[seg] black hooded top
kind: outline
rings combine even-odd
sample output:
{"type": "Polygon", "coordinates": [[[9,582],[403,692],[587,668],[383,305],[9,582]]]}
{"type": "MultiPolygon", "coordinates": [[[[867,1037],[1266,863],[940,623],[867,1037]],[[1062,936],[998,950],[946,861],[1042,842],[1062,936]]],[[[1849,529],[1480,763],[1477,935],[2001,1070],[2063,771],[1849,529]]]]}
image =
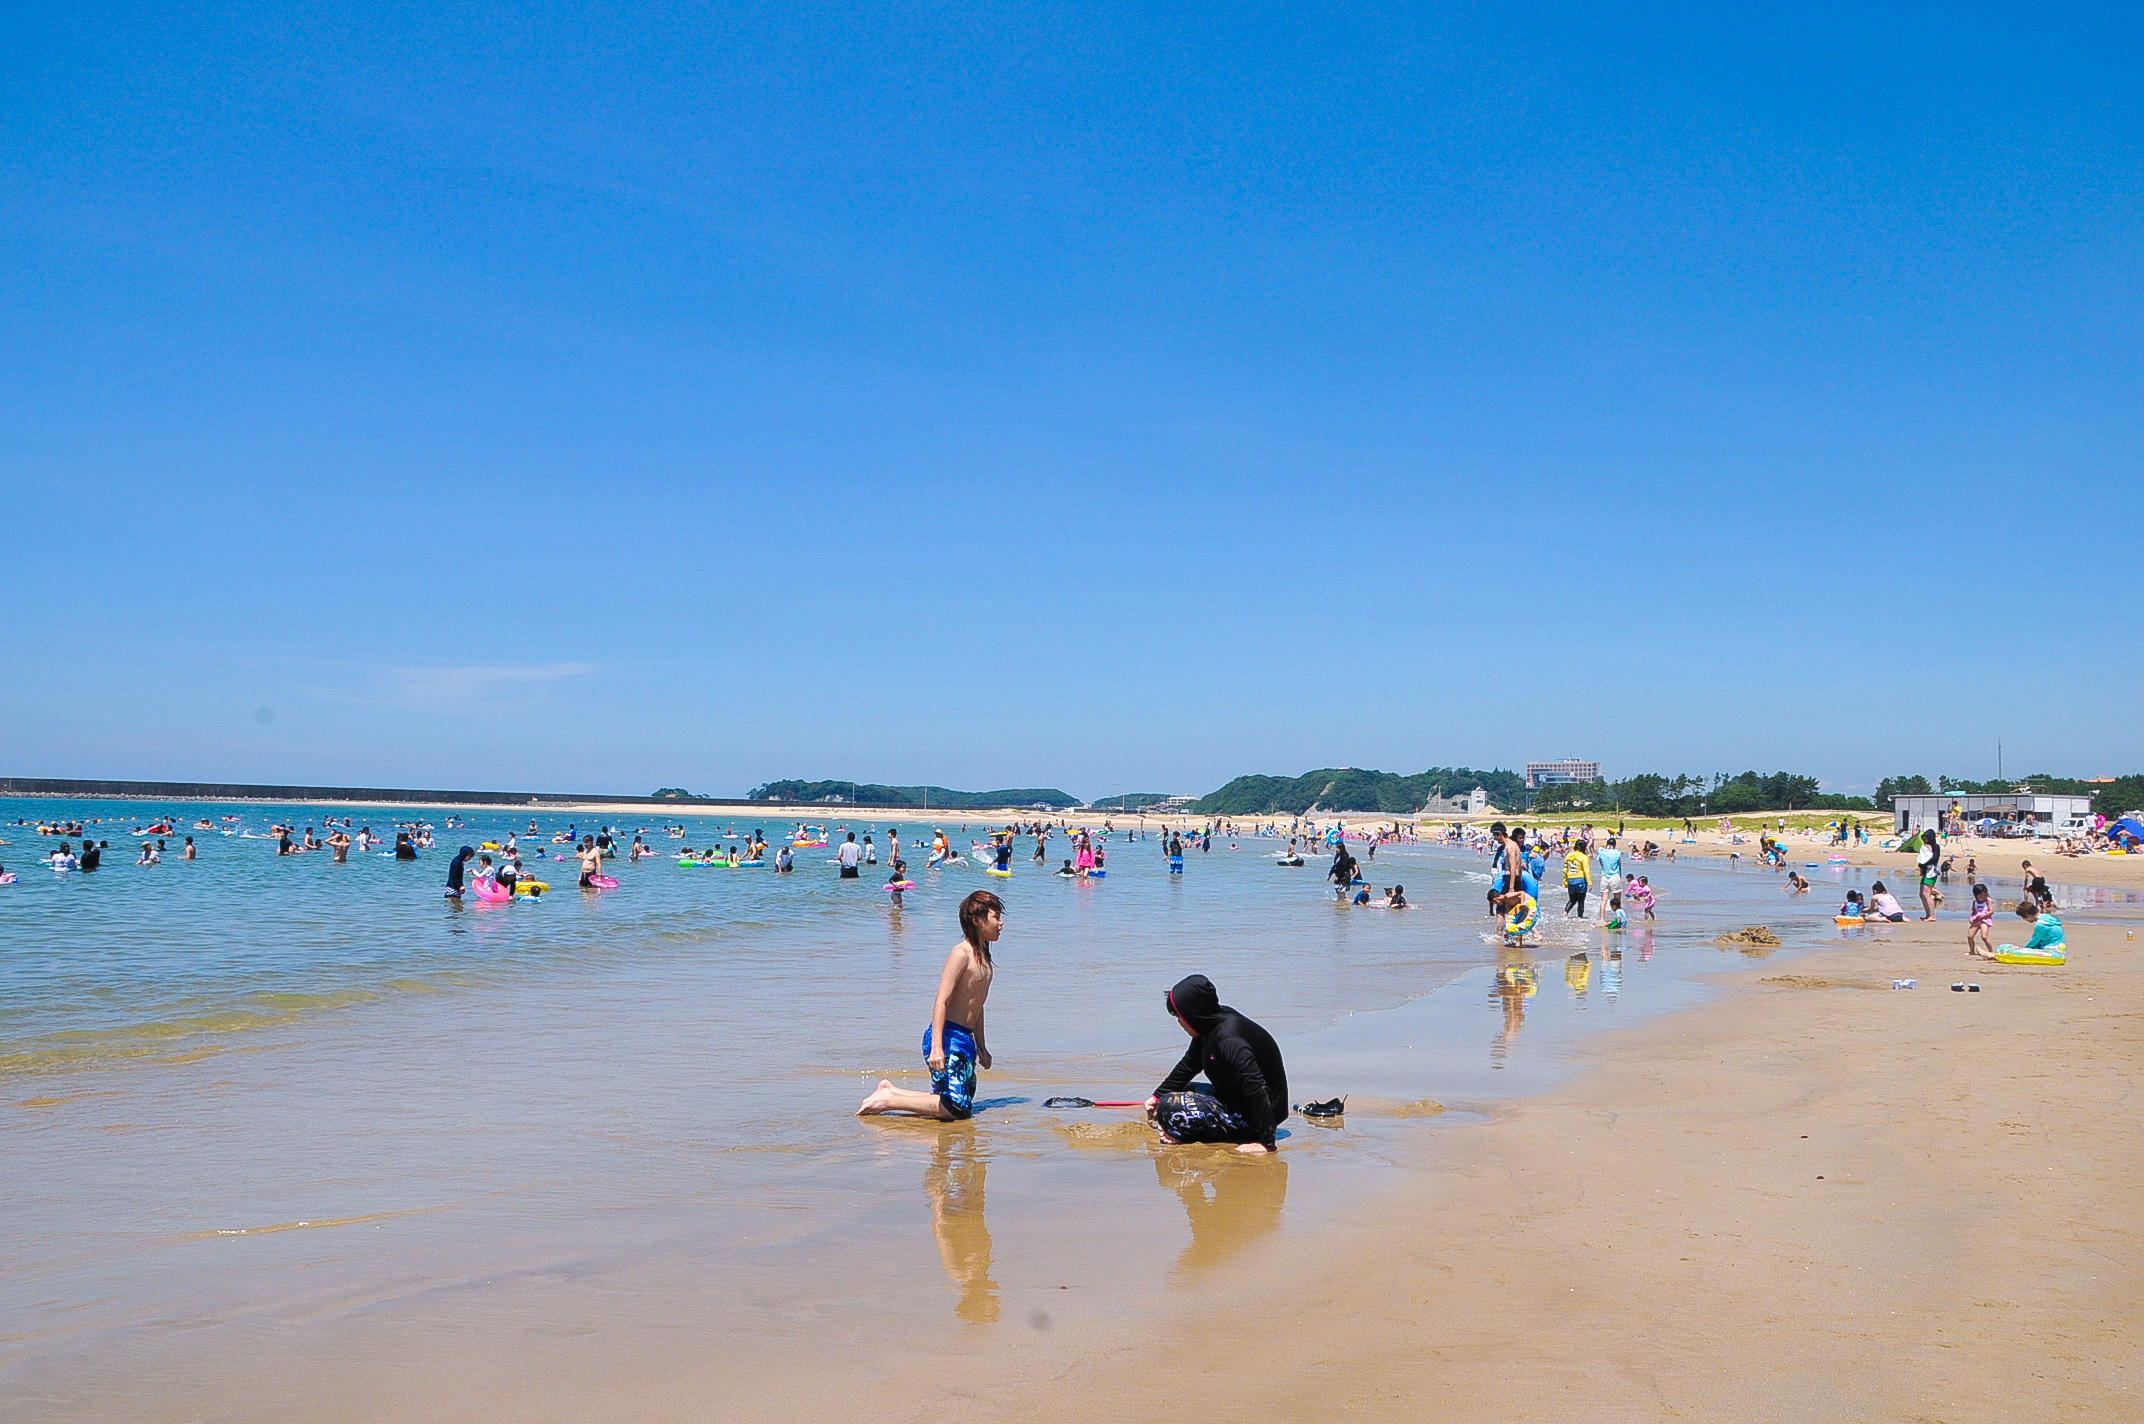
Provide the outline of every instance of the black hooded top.
{"type": "Polygon", "coordinates": [[[464,867],[467,861],[476,854],[474,847],[463,845],[449,865],[447,876],[447,885],[450,890],[459,891],[464,888],[464,867]]]}
{"type": "Polygon", "coordinates": [[[1288,1092],[1280,1050],[1271,1035],[1258,1024],[1218,1001],[1218,993],[1206,976],[1193,974],[1179,981],[1167,996],[1170,1009],[1196,1030],[1186,1054],[1156,1090],[1156,1094],[1184,1090],[1203,1069],[1218,1101],[1243,1117],[1252,1131],[1251,1139],[1273,1148],[1276,1127],[1289,1116],[1288,1092]]]}

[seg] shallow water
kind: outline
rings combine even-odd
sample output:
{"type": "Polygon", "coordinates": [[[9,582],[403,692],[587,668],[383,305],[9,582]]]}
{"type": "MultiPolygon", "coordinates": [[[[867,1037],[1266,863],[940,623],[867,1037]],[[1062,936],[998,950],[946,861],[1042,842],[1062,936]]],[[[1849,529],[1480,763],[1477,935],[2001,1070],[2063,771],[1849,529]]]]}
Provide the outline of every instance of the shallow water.
{"type": "MultiPolygon", "coordinates": [[[[678,868],[669,856],[619,869],[616,892],[577,892],[569,863],[533,867],[561,888],[538,903],[448,904],[439,895],[450,848],[526,829],[528,816],[474,815],[422,859],[275,857],[272,842],[195,831],[202,858],[136,868],[127,806],[0,803],[4,819],[116,815],[104,870],[59,876],[30,863],[51,842],[9,824],[0,856],[22,879],[0,891],[0,1108],[9,1244],[0,1268],[0,1404],[8,1418],[181,1418],[229,1412],[363,1418],[368,1401],[414,1417],[523,1417],[680,1377],[758,1381],[767,1410],[854,1366],[845,1349],[908,1321],[941,1345],[967,1332],[1024,1331],[1073,1351],[1085,1331],[1177,1307],[1257,1263],[1281,1236],[1314,1234],[1453,1120],[1563,1073],[1590,1034],[1692,1002],[1703,975],[1748,962],[1712,945],[1722,930],[1766,922],[1794,949],[1834,945],[1835,884],[1867,884],[1867,871],[1826,870],[1809,896],[1786,898],[1770,871],[1651,862],[1663,919],[1614,935],[1543,912],[1540,949],[1500,951],[1483,910],[1486,863],[1442,846],[1384,847],[1364,873],[1378,887],[1403,881],[1418,908],[1399,913],[1336,907],[1317,867],[1277,868],[1267,839],[1223,843],[1167,876],[1158,841],[1113,841],[1106,881],[1068,884],[1036,869],[1023,840],[1010,882],[968,867],[924,872],[898,912],[873,878],[839,881],[822,850],[800,851],[798,872],[678,868]],[[1344,1126],[1292,1121],[1277,1160],[1155,1146],[1134,1113],[1045,1109],[1049,1094],[1141,1099],[1183,1050],[1161,991],[1196,970],[1280,1038],[1295,1101],[1349,1095],[1344,1126]],[[855,1120],[853,1106],[881,1075],[921,1087],[920,1037],[963,893],[996,889],[1009,904],[988,1031],[997,1062],[972,1125],[855,1120]],[[418,1366],[380,1396],[383,1360],[418,1366]]],[[[170,808],[199,816],[323,825],[319,808],[170,808]]],[[[686,817],[694,846],[750,824],[686,817]]]]}

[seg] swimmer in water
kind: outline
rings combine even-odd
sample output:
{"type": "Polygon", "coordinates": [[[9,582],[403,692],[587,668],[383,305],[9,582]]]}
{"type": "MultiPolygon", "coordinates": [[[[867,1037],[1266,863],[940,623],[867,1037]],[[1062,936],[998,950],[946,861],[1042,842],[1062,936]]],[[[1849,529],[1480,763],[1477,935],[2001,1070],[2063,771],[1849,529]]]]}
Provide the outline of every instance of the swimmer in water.
{"type": "Polygon", "coordinates": [[[951,949],[943,969],[923,1047],[932,1085],[930,1093],[900,1088],[884,1078],[856,1110],[859,1116],[899,1113],[948,1121],[964,1120],[972,1116],[977,1070],[993,1066],[985,1031],[985,1003],[995,975],[992,947],[1003,931],[1003,903],[989,891],[975,891],[962,900],[958,913],[963,938],[951,949]]]}

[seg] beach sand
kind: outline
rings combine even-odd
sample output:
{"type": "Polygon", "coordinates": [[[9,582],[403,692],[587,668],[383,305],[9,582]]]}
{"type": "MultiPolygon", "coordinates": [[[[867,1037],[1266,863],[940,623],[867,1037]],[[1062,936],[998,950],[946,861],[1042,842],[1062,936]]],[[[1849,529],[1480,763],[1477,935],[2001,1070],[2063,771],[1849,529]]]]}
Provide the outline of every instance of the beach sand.
{"type": "Polygon", "coordinates": [[[1440,1135],[1405,1184],[1345,1227],[1288,1245],[1222,1309],[1166,1321],[1037,1379],[1015,1349],[953,1349],[897,1385],[935,1393],[928,1407],[881,1409],[880,1417],[1169,1419],[1218,1408],[1278,1419],[1535,1420],[1991,1420],[2144,1418],[2144,1143],[2128,1115],[2144,1045],[2138,948],[2120,928],[2074,927],[2069,968],[2030,970],[1967,960],[1958,923],[1941,921],[1736,976],[1720,1001],[1604,1040],[1576,1080],[1550,1095],[1493,1106],[1489,1122],[1440,1135]],[[1982,983],[1981,994],[1950,992],[1957,979],[1982,983]]]}

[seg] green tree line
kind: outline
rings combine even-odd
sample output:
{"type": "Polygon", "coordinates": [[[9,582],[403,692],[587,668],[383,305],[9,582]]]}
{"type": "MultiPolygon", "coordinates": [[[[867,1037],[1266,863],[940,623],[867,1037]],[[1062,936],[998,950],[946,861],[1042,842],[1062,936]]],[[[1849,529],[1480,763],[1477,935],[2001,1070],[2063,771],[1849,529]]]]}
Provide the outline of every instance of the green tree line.
{"type": "Polygon", "coordinates": [[[1078,799],[1056,788],[1022,788],[964,792],[936,786],[902,786],[842,781],[810,781],[792,779],[769,782],[751,789],[747,800],[809,804],[845,804],[861,806],[961,810],[1043,806],[1053,809],[1070,809],[1081,804],[1078,799]]]}
{"type": "Polygon", "coordinates": [[[1525,806],[1528,794],[1522,776],[1512,771],[1437,767],[1414,775],[1350,768],[1327,768],[1292,777],[1249,775],[1237,777],[1195,803],[1193,809],[1204,815],[1250,816],[1279,814],[1300,815],[1314,806],[1326,811],[1376,813],[1400,817],[1415,815],[1431,797],[1464,796],[1480,785],[1493,804],[1510,809],[1525,806]]]}
{"type": "Polygon", "coordinates": [[[1612,810],[1635,816],[1686,817],[1813,809],[1858,811],[1876,810],[1871,798],[1822,792],[1818,777],[1786,772],[1761,774],[1753,770],[1737,774],[1717,773],[1710,778],[1685,774],[1642,773],[1625,779],[1546,785],[1537,792],[1532,809],[1537,813],[1612,810]]]}

